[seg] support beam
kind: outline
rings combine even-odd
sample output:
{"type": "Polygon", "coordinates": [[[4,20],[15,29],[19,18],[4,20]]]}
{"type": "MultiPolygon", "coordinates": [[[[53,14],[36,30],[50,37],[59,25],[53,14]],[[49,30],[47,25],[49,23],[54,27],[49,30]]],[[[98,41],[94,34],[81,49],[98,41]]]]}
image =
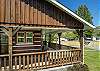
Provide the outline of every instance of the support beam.
{"type": "Polygon", "coordinates": [[[81,62],[84,63],[84,41],[83,30],[78,31],[80,32],[80,36],[79,34],[80,38],[79,39],[80,43],[81,55],[81,62]]]}
{"type": "Polygon", "coordinates": [[[13,37],[17,32],[18,31],[23,27],[20,26],[16,28],[13,32],[13,37]]]}
{"type": "Polygon", "coordinates": [[[9,28],[9,31],[8,40],[9,50],[8,48],[9,52],[9,71],[12,71],[12,28],[9,28]]]}
{"type": "Polygon", "coordinates": [[[9,33],[9,32],[6,28],[2,27],[4,28],[0,28],[8,37],[9,33]]]}
{"type": "Polygon", "coordinates": [[[61,45],[60,38],[62,33],[58,33],[58,38],[59,44],[58,45],[59,49],[61,49],[61,45]]]}

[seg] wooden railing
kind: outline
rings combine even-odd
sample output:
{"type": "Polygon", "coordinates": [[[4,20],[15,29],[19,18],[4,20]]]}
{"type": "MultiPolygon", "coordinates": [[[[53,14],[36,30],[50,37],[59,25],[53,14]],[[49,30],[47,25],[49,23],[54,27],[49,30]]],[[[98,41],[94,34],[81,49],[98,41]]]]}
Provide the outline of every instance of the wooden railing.
{"type": "MultiPolygon", "coordinates": [[[[73,50],[59,50],[51,51],[41,52],[27,53],[13,54],[12,61],[13,59],[12,63],[13,61],[13,70],[26,70],[26,69],[28,70],[39,69],[52,67],[65,65],[70,64],[77,63],[81,62],[80,55],[81,50],[79,49],[75,49],[73,50]]],[[[8,70],[9,68],[9,61],[8,63],[9,57],[8,59],[9,55],[0,55],[0,71],[8,70]]]]}

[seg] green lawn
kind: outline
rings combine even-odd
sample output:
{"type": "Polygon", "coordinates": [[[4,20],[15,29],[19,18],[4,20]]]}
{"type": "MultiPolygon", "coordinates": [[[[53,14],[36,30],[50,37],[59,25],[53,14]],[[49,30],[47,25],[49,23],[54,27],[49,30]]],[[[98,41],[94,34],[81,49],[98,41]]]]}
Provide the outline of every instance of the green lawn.
{"type": "Polygon", "coordinates": [[[93,50],[91,49],[86,49],[85,47],[85,64],[87,64],[89,68],[90,71],[100,71],[100,51],[93,50]]]}

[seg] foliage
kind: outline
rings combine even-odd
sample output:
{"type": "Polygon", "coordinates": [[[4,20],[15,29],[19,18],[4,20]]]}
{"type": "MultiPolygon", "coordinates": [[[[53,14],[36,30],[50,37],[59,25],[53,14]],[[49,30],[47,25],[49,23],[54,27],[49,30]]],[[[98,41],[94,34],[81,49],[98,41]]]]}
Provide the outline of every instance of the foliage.
{"type": "Polygon", "coordinates": [[[76,39],[78,38],[78,34],[74,31],[72,32],[64,32],[62,35],[63,38],[76,39]]]}
{"type": "MultiPolygon", "coordinates": [[[[77,16],[78,15],[85,20],[90,23],[93,24],[92,20],[93,18],[91,14],[86,5],[80,5],[76,11],[77,16]]],[[[91,37],[93,33],[93,29],[87,28],[89,29],[86,29],[84,33],[86,37],[91,37]]]]}
{"type": "Polygon", "coordinates": [[[100,26],[97,26],[94,31],[93,34],[94,32],[94,36],[99,37],[100,37],[100,26]]]}
{"type": "MultiPolygon", "coordinates": [[[[57,32],[50,33],[51,35],[51,42],[56,41],[57,41],[57,36],[58,38],[57,32]]],[[[46,34],[46,40],[48,43],[49,39],[49,34],[46,34]]],[[[45,38],[44,39],[45,41],[45,38]]]]}
{"type": "Polygon", "coordinates": [[[57,41],[57,38],[58,36],[56,32],[54,32],[53,34],[52,32],[51,38],[51,42],[56,41],[57,41]]]}
{"type": "Polygon", "coordinates": [[[85,37],[91,37],[93,35],[94,29],[89,29],[91,28],[87,29],[84,31],[85,37]]]}

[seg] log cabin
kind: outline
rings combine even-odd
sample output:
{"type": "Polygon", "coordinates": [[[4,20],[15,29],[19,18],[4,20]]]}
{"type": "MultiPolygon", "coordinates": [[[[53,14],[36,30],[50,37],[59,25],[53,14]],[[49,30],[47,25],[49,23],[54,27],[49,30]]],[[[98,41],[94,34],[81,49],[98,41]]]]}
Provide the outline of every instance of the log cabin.
{"type": "Polygon", "coordinates": [[[83,54],[84,48],[84,41],[83,30],[86,28],[94,28],[96,27],[92,25],[77,15],[66,7],[61,4],[55,0],[0,0],[0,71],[9,70],[9,71],[16,70],[27,70],[40,69],[52,67],[58,67],[70,64],[77,63],[83,63],[84,61],[84,52],[83,54]],[[68,30],[76,30],[80,37],[79,38],[80,44],[80,48],[76,49],[64,50],[61,49],[61,45],[60,38],[62,32],[68,30]],[[54,50],[52,51],[48,50],[44,50],[45,45],[43,40],[43,36],[47,34],[49,34],[49,38],[48,47],[50,47],[52,46],[51,39],[52,32],[55,32],[53,31],[58,31],[57,33],[58,35],[59,43],[57,47],[59,48],[58,50],[54,50]]]}

